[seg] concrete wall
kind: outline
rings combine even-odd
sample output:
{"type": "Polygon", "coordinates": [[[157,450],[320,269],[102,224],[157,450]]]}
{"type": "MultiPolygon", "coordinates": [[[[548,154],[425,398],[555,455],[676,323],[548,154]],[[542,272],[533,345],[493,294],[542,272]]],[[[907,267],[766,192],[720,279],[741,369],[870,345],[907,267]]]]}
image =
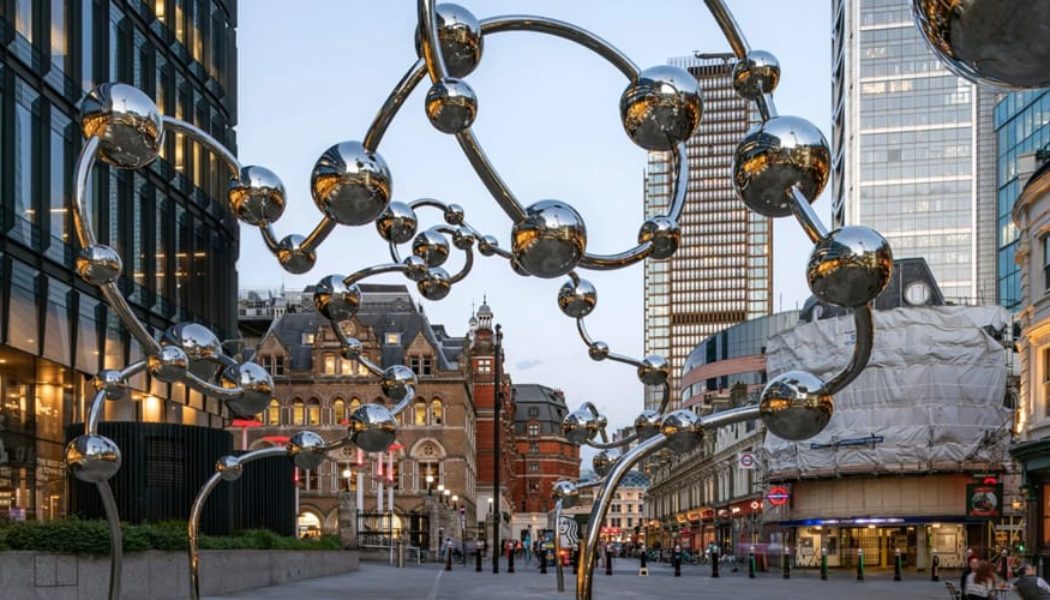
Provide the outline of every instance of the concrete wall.
{"type": "MultiPolygon", "coordinates": [[[[236,551],[203,551],[201,559],[201,595],[225,594],[292,581],[337,574],[359,569],[359,555],[354,551],[290,551],[240,550],[236,551]]],[[[0,599],[9,600],[106,600],[109,582],[109,561],[107,557],[74,556],[26,551],[0,552],[0,599]]],[[[189,596],[188,558],[185,553],[150,551],[124,555],[121,597],[130,600],[183,600],[189,596]]]]}

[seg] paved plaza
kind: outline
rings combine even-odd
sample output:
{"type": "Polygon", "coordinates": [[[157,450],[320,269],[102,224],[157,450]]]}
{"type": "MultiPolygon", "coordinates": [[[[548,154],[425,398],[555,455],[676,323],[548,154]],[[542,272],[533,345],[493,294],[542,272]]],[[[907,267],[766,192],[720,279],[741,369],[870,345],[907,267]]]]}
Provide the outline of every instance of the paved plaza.
{"type": "MultiPolygon", "coordinates": [[[[949,597],[944,583],[930,582],[928,574],[907,574],[902,582],[892,582],[892,572],[870,572],[864,582],[857,582],[852,572],[832,571],[830,581],[819,581],[818,573],[811,571],[794,571],[790,580],[784,580],[779,573],[762,573],[754,580],[747,578],[746,572],[726,573],[719,579],[710,579],[707,566],[686,566],[680,579],[673,577],[670,567],[664,564],[651,565],[651,576],[637,577],[637,561],[624,559],[613,566],[619,571],[608,577],[600,570],[595,577],[595,597],[604,600],[655,598],[662,600],[709,598],[715,599],[808,600],[820,597],[837,600],[892,598],[902,600],[944,600],[949,597]]],[[[365,600],[473,600],[562,598],[568,600],[573,598],[574,581],[570,569],[566,571],[566,591],[558,594],[553,569],[546,575],[539,574],[534,563],[508,575],[503,567],[498,575],[491,573],[491,563],[485,562],[483,573],[476,573],[472,564],[467,568],[457,564],[450,573],[437,564],[414,565],[401,570],[375,563],[363,563],[359,572],[254,590],[222,598],[292,599],[309,600],[344,599],[365,600]]],[[[959,572],[946,572],[944,578],[957,583],[959,572]]]]}

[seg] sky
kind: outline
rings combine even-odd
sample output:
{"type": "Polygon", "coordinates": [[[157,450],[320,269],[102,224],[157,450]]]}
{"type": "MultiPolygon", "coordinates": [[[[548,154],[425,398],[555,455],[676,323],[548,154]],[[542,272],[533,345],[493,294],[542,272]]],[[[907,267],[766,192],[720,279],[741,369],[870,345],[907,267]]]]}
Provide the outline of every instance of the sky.
{"type": "MultiPolygon", "coordinates": [[[[318,157],[332,144],[362,138],[389,91],[416,59],[414,41],[415,1],[333,0],[253,0],[239,4],[238,154],[242,163],[263,165],[281,176],[289,197],[283,218],[274,225],[278,238],[292,233],[307,234],[321,217],[309,194],[309,175],[318,157]]],[[[619,98],[627,82],[621,73],[589,50],[547,35],[518,32],[487,36],[480,65],[467,79],[480,100],[474,131],[501,175],[523,204],[555,198],[573,205],[586,220],[590,252],[611,253],[633,246],[643,217],[643,175],[647,155],[625,135],[619,117],[619,98]]],[[[630,424],[643,407],[643,388],[631,367],[590,360],[571,320],[557,309],[556,294],[564,280],[519,277],[503,259],[479,257],[471,274],[440,302],[421,301],[432,323],[445,324],[452,335],[464,335],[472,307],[486,298],[504,329],[507,369],[515,383],[539,383],[564,390],[570,408],[590,400],[608,417],[612,428],[630,424]]],[[[480,18],[508,14],[535,14],[565,20],[602,36],[644,68],[696,52],[729,52],[727,43],[700,0],[655,0],[646,3],[624,0],[465,0],[460,3],[480,18]]],[[[828,0],[728,0],[752,47],[776,54],[783,73],[775,99],[780,114],[800,116],[814,122],[831,138],[831,18],[828,0]]],[[[467,221],[508,248],[511,223],[476,176],[453,137],[431,128],[423,112],[426,80],[407,101],[378,150],[392,172],[394,200],[407,202],[426,196],[464,206],[467,221]]],[[[242,226],[239,271],[241,289],[300,289],[330,274],[346,274],[390,260],[386,246],[372,225],[337,228],[319,250],[317,265],[299,277],[283,272],[252,227],[242,226]]],[[[592,337],[607,342],[614,353],[643,356],[643,272],[640,264],[614,272],[580,272],[598,288],[598,305],[586,322],[592,337]]],[[[774,224],[774,310],[795,308],[808,296],[803,267],[812,247],[790,217],[774,224]]],[[[441,223],[439,212],[420,210],[420,229],[441,223]]],[[[819,215],[829,224],[829,191],[814,204],[819,215]]],[[[376,283],[411,283],[396,273],[367,280],[376,283]]],[[[455,251],[445,267],[454,274],[462,264],[462,252],[455,251]]]]}

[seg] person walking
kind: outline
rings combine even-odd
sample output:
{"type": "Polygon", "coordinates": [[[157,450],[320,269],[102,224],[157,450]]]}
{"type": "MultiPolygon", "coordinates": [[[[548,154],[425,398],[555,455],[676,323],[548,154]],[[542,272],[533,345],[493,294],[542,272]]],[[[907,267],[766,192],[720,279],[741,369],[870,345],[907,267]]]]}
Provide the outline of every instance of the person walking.
{"type": "Polygon", "coordinates": [[[530,533],[526,533],[523,544],[526,564],[531,564],[533,545],[530,533]]]}
{"type": "Polygon", "coordinates": [[[1014,588],[1021,600],[1050,600],[1050,585],[1042,578],[1036,575],[1034,566],[1030,564],[1022,562],[1017,569],[1018,576],[1014,582],[1014,588]]]}
{"type": "Polygon", "coordinates": [[[987,561],[980,561],[977,565],[976,570],[968,575],[966,581],[966,589],[965,596],[966,600],[982,600],[990,598],[994,598],[993,593],[996,581],[995,568],[993,564],[987,561]]]}

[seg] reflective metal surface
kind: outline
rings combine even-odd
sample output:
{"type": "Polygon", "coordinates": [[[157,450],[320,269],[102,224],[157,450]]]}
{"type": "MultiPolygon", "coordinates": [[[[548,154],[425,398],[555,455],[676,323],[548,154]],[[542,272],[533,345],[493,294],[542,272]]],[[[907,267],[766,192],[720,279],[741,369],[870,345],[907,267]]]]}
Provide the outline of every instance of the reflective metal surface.
{"type": "MultiPolygon", "coordinates": [[[[448,73],[451,77],[460,78],[467,76],[477,67],[482,55],[484,42],[479,21],[471,12],[459,5],[450,3],[436,5],[436,18],[435,27],[442,58],[448,73]]],[[[420,31],[416,29],[416,44],[417,54],[422,55],[420,31]]]]}
{"type": "Polygon", "coordinates": [[[392,178],[388,167],[380,155],[366,150],[360,142],[348,141],[330,147],[318,160],[311,174],[311,193],[317,207],[326,215],[339,224],[350,225],[361,225],[372,222],[380,215],[390,201],[392,190],[392,178]]]}
{"type": "Polygon", "coordinates": [[[666,382],[669,374],[669,365],[667,360],[663,357],[659,355],[650,355],[645,358],[637,369],[637,374],[640,381],[647,385],[661,385],[666,382]]]}
{"type": "Polygon", "coordinates": [[[639,439],[644,440],[659,434],[662,426],[661,412],[653,410],[644,410],[635,420],[633,424],[639,439]]]}
{"type": "Polygon", "coordinates": [[[595,287],[587,280],[579,279],[575,282],[570,279],[559,290],[557,298],[558,306],[565,315],[574,318],[581,318],[591,313],[596,306],[597,294],[595,287]]]}
{"type": "Polygon", "coordinates": [[[773,378],[766,386],[761,395],[759,406],[762,419],[768,431],[779,437],[790,440],[803,440],[812,437],[824,429],[833,414],[834,406],[833,400],[821,379],[809,372],[796,370],[787,372],[773,378]]]}
{"type": "Polygon", "coordinates": [[[80,102],[79,109],[83,135],[88,138],[97,138],[100,143],[98,154],[99,158],[109,164],[120,168],[135,169],[149,165],[158,156],[164,137],[164,129],[161,114],[154,102],[146,94],[134,87],[121,83],[103,83],[90,91],[80,102]]]}
{"type": "Polygon", "coordinates": [[[71,474],[81,481],[92,483],[99,483],[107,481],[119,470],[122,460],[120,449],[111,439],[97,434],[85,434],[76,437],[65,446],[65,462],[71,474]]]}
{"type": "Polygon", "coordinates": [[[473,123],[477,115],[478,103],[477,97],[470,85],[461,79],[445,78],[431,86],[426,95],[425,102],[425,109],[428,120],[439,131],[449,134],[457,134],[470,127],[473,123]]]}
{"type": "Polygon", "coordinates": [[[243,466],[239,458],[234,456],[227,455],[221,457],[216,461],[215,470],[220,476],[223,481],[230,482],[238,480],[243,473],[243,466]]]}
{"type": "Polygon", "coordinates": [[[186,378],[189,370],[189,359],[185,351],[181,347],[174,345],[162,346],[158,354],[150,355],[147,359],[148,368],[151,375],[163,382],[172,383],[178,382],[186,378]]]}
{"type": "Polygon", "coordinates": [[[449,256],[450,250],[450,246],[447,237],[440,232],[437,228],[430,228],[416,235],[412,244],[412,253],[423,260],[428,267],[438,267],[445,263],[449,256]]]}
{"type": "Polygon", "coordinates": [[[227,388],[241,391],[238,397],[227,399],[225,404],[233,414],[240,417],[249,418],[260,413],[268,407],[273,396],[273,380],[271,374],[262,366],[254,362],[246,362],[230,366],[223,370],[222,377],[222,385],[227,388]]]}
{"type": "Polygon", "coordinates": [[[647,150],[669,150],[678,144],[689,139],[699,125],[702,115],[702,99],[698,80],[686,70],[672,65],[659,65],[642,70],[635,80],[630,83],[622,94],[620,102],[620,115],[625,131],[634,143],[647,150]]]}
{"type": "Polygon", "coordinates": [[[211,331],[202,325],[195,323],[179,323],[168,328],[162,338],[162,344],[171,344],[177,346],[183,350],[187,358],[192,362],[202,361],[211,359],[223,353],[220,339],[211,331]]]}
{"type": "Polygon", "coordinates": [[[245,167],[241,170],[239,179],[231,179],[228,185],[227,194],[232,209],[239,219],[246,224],[257,226],[265,226],[277,221],[283,213],[286,202],[286,194],[284,185],[276,174],[266,168],[254,165],[245,167]]]}
{"type": "Polygon", "coordinates": [[[313,299],[315,307],[319,313],[331,321],[342,321],[352,318],[359,310],[362,298],[360,288],[356,285],[346,285],[344,275],[328,275],[315,285],[313,299]]]}
{"type": "Polygon", "coordinates": [[[418,219],[414,210],[403,202],[391,202],[376,220],[377,231],[382,238],[394,244],[403,244],[414,238],[418,225],[418,219]]]}
{"type": "Polygon", "coordinates": [[[289,234],[278,243],[275,254],[281,266],[290,273],[301,274],[311,270],[316,261],[316,253],[308,250],[304,247],[305,237],[295,234],[289,234]]]}
{"type": "Polygon", "coordinates": [[[888,242],[875,230],[862,226],[847,226],[833,231],[816,245],[809,259],[806,274],[810,289],[817,298],[826,303],[855,309],[873,301],[884,289],[889,281],[893,265],[893,257],[888,242]]]}
{"type": "Polygon", "coordinates": [[[293,434],[289,440],[286,450],[296,467],[305,470],[314,470],[325,460],[326,443],[323,437],[312,431],[300,431],[293,434]]]}
{"type": "Polygon", "coordinates": [[[543,278],[559,277],[571,271],[581,259],[585,251],[587,240],[586,226],[578,212],[566,203],[555,200],[544,200],[529,206],[524,220],[514,225],[511,235],[511,251],[513,256],[529,274],[543,278]]]}
{"type": "Polygon", "coordinates": [[[734,66],[732,78],[734,89],[743,98],[754,101],[775,90],[779,82],[780,76],[780,69],[779,62],[773,54],[760,50],[752,50],[734,66]]]}
{"type": "Polygon", "coordinates": [[[384,452],[395,439],[397,427],[396,421],[392,413],[385,407],[378,404],[365,404],[357,409],[350,417],[349,429],[353,443],[367,452],[384,452]]]}
{"type": "Polygon", "coordinates": [[[592,467],[595,473],[600,477],[605,477],[616,463],[620,459],[622,455],[621,451],[617,448],[610,448],[601,451],[594,456],[592,460],[592,467]]]}
{"type": "Polygon", "coordinates": [[[575,482],[564,480],[559,480],[554,483],[552,487],[552,495],[555,500],[561,503],[561,507],[566,509],[576,507],[579,503],[579,491],[575,482]]]}
{"type": "Polygon", "coordinates": [[[790,193],[795,185],[811,203],[816,199],[826,184],[830,174],[830,148],[822,133],[812,123],[797,117],[779,116],[753,128],[739,144],[734,154],[733,167],[734,186],[749,209],[766,216],[781,217],[792,213],[790,193]]]}
{"type": "Polygon", "coordinates": [[[687,452],[697,447],[703,439],[704,429],[700,417],[688,410],[676,410],[663,417],[660,426],[660,433],[667,438],[667,447],[673,451],[679,453],[687,452]]]}
{"type": "Polygon", "coordinates": [[[99,286],[115,282],[121,274],[123,266],[122,259],[114,249],[106,245],[96,244],[82,249],[75,260],[75,268],[79,276],[90,285],[99,286]]]}
{"type": "Polygon", "coordinates": [[[672,257],[677,251],[681,238],[681,230],[677,222],[669,217],[659,216],[648,219],[644,222],[639,232],[638,239],[639,244],[652,243],[652,250],[650,256],[655,259],[666,259],[672,257]]]}
{"type": "Polygon", "coordinates": [[[418,381],[414,371],[403,365],[394,365],[384,370],[383,376],[381,382],[381,387],[384,394],[396,402],[401,400],[408,394],[412,393],[414,389],[418,386],[418,381]]]}

